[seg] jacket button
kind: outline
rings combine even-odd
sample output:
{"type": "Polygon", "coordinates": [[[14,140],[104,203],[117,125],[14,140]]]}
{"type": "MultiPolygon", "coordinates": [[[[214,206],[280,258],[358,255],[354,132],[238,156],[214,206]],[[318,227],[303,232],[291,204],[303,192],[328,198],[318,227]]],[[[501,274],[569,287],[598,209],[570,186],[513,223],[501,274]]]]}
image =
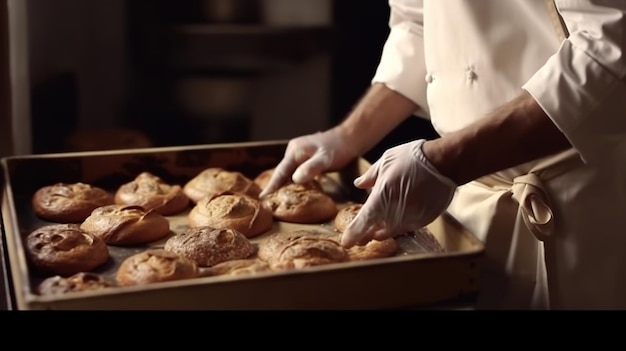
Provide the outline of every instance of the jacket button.
{"type": "Polygon", "coordinates": [[[427,74],[425,77],[425,81],[428,83],[432,83],[434,79],[433,75],[431,74],[427,74]]]}
{"type": "Polygon", "coordinates": [[[472,81],[477,79],[477,74],[471,69],[467,69],[466,74],[466,79],[472,81]]]}

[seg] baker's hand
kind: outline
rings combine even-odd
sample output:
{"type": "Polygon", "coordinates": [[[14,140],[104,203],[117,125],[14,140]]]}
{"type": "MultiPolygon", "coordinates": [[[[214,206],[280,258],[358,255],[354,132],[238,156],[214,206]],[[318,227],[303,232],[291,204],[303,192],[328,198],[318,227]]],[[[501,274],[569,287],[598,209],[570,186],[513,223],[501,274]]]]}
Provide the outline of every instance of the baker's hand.
{"type": "Polygon", "coordinates": [[[282,160],[275,168],[271,178],[259,196],[262,197],[277,190],[281,186],[291,180],[296,183],[303,183],[311,180],[325,171],[336,171],[341,169],[347,165],[353,159],[358,156],[356,149],[347,138],[342,136],[339,128],[336,127],[325,131],[298,137],[290,140],[288,144],[282,160]]]}
{"type": "Polygon", "coordinates": [[[428,161],[422,152],[422,145],[426,141],[422,139],[394,147],[384,152],[380,159],[373,164],[365,173],[354,181],[354,185],[362,189],[372,188],[367,200],[353,220],[343,233],[341,241],[342,245],[347,248],[357,245],[363,245],[373,239],[382,240],[390,237],[394,237],[420,228],[428,224],[445,211],[451,200],[457,186],[453,181],[439,173],[428,161]]]}

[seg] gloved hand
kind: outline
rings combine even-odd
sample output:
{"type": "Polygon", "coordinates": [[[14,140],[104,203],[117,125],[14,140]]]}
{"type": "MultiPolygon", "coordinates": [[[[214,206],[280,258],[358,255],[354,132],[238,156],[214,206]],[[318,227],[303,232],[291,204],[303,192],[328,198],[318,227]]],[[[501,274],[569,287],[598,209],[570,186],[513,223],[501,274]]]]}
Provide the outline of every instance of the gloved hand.
{"type": "Polygon", "coordinates": [[[341,135],[338,127],[325,131],[298,137],[290,140],[288,144],[282,160],[275,168],[271,178],[259,196],[262,197],[276,190],[281,186],[291,180],[296,183],[303,183],[311,180],[323,172],[328,171],[336,171],[341,169],[357,156],[357,149],[353,146],[351,142],[341,135]]]}
{"type": "Polygon", "coordinates": [[[422,145],[426,141],[422,139],[400,145],[387,150],[365,173],[354,181],[354,185],[362,189],[372,188],[367,200],[353,220],[344,231],[341,241],[342,245],[347,248],[357,245],[363,245],[373,239],[381,240],[403,234],[410,231],[416,230],[430,223],[445,210],[451,201],[457,186],[453,181],[439,173],[428,161],[422,152],[422,145]]]}

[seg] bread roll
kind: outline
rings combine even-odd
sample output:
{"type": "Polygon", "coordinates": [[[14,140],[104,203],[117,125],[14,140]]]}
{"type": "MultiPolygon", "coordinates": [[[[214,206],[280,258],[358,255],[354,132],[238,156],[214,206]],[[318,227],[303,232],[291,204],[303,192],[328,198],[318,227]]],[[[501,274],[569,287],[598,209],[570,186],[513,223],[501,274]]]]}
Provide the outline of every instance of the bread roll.
{"type": "Polygon", "coordinates": [[[32,207],[36,215],[43,219],[54,222],[61,223],[81,223],[95,208],[115,203],[114,202],[113,196],[104,189],[79,182],[75,183],[58,183],[40,188],[34,194],[32,200],[32,207]]]}
{"type": "Polygon", "coordinates": [[[253,238],[271,229],[274,221],[272,215],[267,209],[263,208],[258,200],[242,194],[222,194],[216,196],[203,198],[193,207],[188,216],[188,222],[190,227],[198,227],[207,226],[215,228],[227,228],[236,230],[240,232],[248,238],[253,238]]]}
{"type": "Polygon", "coordinates": [[[338,211],[335,201],[329,196],[322,191],[311,189],[304,185],[290,183],[283,186],[276,191],[267,195],[261,200],[263,207],[269,210],[275,218],[282,221],[303,224],[312,224],[325,222],[334,218],[338,211]]]}
{"type": "Polygon", "coordinates": [[[326,238],[307,236],[303,236],[290,241],[282,246],[275,256],[271,257],[269,263],[271,268],[275,270],[302,269],[302,268],[349,261],[349,257],[347,251],[338,243],[334,240],[326,238]]]}
{"type": "Polygon", "coordinates": [[[115,283],[109,281],[101,275],[89,272],[80,272],[68,277],[63,277],[58,275],[47,278],[40,283],[37,287],[37,292],[41,295],[49,295],[88,291],[99,290],[115,286],[115,283]]]}
{"type": "Polygon", "coordinates": [[[133,255],[125,259],[119,267],[116,273],[116,281],[121,286],[141,285],[154,283],[194,278],[199,276],[199,271],[197,266],[193,261],[188,259],[173,252],[160,249],[151,249],[133,255]]]}
{"type": "Polygon", "coordinates": [[[141,172],[133,181],[126,183],[119,187],[115,194],[115,203],[125,205],[135,205],[143,207],[146,210],[153,210],[158,213],[165,216],[174,215],[182,212],[188,208],[190,201],[180,185],[171,185],[166,183],[159,177],[149,172],[141,172]]]}
{"type": "Polygon", "coordinates": [[[140,206],[128,205],[119,205],[115,204],[97,208],[92,213],[80,226],[81,229],[101,238],[106,244],[119,246],[143,244],[148,243],[164,238],[170,234],[169,220],[162,215],[152,210],[147,211],[140,206]]]}
{"type": "MultiPolygon", "coordinates": [[[[348,254],[351,261],[358,261],[389,257],[394,256],[398,252],[399,246],[397,242],[394,238],[389,238],[382,240],[372,240],[364,245],[356,245],[347,249],[348,254]]],[[[340,244],[340,236],[335,240],[340,244]]]]}
{"type": "Polygon", "coordinates": [[[276,257],[284,245],[292,241],[305,236],[311,236],[311,233],[305,230],[296,230],[296,231],[284,233],[283,232],[275,233],[259,244],[259,247],[257,253],[257,257],[262,260],[269,262],[273,257],[276,257]]]}
{"type": "Polygon", "coordinates": [[[26,237],[27,254],[34,267],[47,274],[54,274],[64,276],[69,276],[77,273],[90,271],[106,263],[110,257],[108,248],[102,239],[81,229],[78,224],[53,224],[41,227],[29,233],[26,237]]]}
{"type": "Polygon", "coordinates": [[[358,203],[354,203],[356,204],[351,204],[344,207],[340,209],[335,217],[333,224],[336,230],[340,232],[344,231],[360,210],[362,208],[362,204],[358,203]]]}
{"type": "Polygon", "coordinates": [[[247,258],[255,253],[256,249],[249,239],[240,232],[234,229],[218,229],[207,226],[190,228],[183,232],[169,238],[164,245],[164,249],[176,253],[193,261],[200,267],[209,267],[225,261],[247,258]]]}
{"type": "Polygon", "coordinates": [[[257,198],[262,189],[255,183],[240,172],[230,171],[217,167],[213,167],[204,170],[190,180],[184,185],[183,190],[188,197],[195,203],[204,197],[211,197],[223,193],[245,194],[253,198],[257,198]]]}
{"type": "Polygon", "coordinates": [[[251,275],[256,273],[272,271],[270,265],[265,261],[255,258],[247,258],[245,259],[241,259],[226,261],[222,262],[204,270],[203,275],[206,276],[231,275],[229,276],[251,275]]]}

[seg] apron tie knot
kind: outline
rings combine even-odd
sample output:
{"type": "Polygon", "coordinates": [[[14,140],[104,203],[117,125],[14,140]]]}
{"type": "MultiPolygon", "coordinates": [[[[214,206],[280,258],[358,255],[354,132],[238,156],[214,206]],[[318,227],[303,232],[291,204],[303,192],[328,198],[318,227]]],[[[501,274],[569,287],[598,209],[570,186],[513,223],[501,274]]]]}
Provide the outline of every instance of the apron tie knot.
{"type": "Polygon", "coordinates": [[[554,216],[550,205],[549,198],[544,189],[543,184],[539,176],[534,173],[529,173],[514,178],[512,190],[513,194],[513,198],[517,200],[523,213],[522,217],[527,227],[538,240],[543,241],[552,235],[554,228],[554,216]]]}

